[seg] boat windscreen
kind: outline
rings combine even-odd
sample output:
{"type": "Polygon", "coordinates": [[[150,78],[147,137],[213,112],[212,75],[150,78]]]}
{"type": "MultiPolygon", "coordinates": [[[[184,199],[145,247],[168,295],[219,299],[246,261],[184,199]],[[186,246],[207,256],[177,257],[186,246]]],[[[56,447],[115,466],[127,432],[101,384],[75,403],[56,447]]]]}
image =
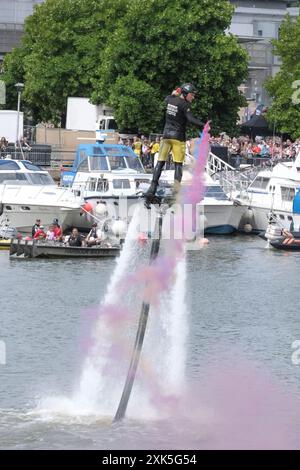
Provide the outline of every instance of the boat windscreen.
{"type": "Polygon", "coordinates": [[[228,200],[228,198],[226,194],[221,187],[217,186],[208,186],[206,189],[205,197],[213,198],[219,200],[228,200]]]}
{"type": "Polygon", "coordinates": [[[41,169],[41,168],[35,165],[28,161],[24,161],[22,162],[25,168],[31,171],[39,171],[40,173],[41,169]]]}
{"type": "Polygon", "coordinates": [[[25,174],[21,173],[5,173],[0,172],[0,184],[7,182],[26,181],[26,177],[25,174]]]}
{"type": "Polygon", "coordinates": [[[11,170],[19,170],[20,168],[17,162],[16,162],[9,160],[0,160],[0,168],[1,172],[3,169],[4,171],[11,170]]]}
{"type": "Polygon", "coordinates": [[[105,146],[104,144],[103,148],[103,152],[108,156],[133,157],[135,157],[135,155],[133,151],[130,147],[124,146],[105,146]]]}
{"type": "Polygon", "coordinates": [[[26,175],[31,184],[38,185],[53,185],[55,184],[51,176],[46,174],[40,173],[27,173],[26,175]]]}
{"type": "Polygon", "coordinates": [[[115,156],[109,156],[108,158],[111,170],[122,170],[127,168],[126,164],[125,157],[115,156]]]}
{"type": "Polygon", "coordinates": [[[92,156],[89,157],[90,166],[90,170],[93,171],[106,171],[108,170],[108,166],[106,157],[92,156]]]}
{"type": "Polygon", "coordinates": [[[126,161],[129,168],[138,172],[143,173],[145,172],[142,164],[139,158],[133,158],[129,157],[131,158],[126,158],[126,161]]]}

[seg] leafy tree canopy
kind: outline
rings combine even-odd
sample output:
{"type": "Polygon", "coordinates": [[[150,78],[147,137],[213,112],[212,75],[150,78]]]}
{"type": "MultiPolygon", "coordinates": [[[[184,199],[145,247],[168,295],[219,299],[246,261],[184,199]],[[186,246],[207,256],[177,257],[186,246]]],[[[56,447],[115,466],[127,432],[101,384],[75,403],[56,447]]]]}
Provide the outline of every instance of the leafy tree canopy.
{"type": "Polygon", "coordinates": [[[279,56],[282,62],[280,70],[275,76],[267,81],[266,87],[273,100],[267,115],[269,121],[275,124],[277,130],[290,135],[294,138],[300,138],[300,16],[294,22],[289,15],[281,25],[279,39],[273,41],[275,55],[279,56]]]}
{"type": "Polygon", "coordinates": [[[5,80],[12,97],[14,83],[22,80],[25,84],[23,98],[36,120],[49,120],[55,123],[63,122],[68,96],[89,96],[95,104],[104,102],[114,107],[119,127],[137,129],[144,133],[161,131],[163,120],[163,98],[182,82],[193,82],[200,91],[194,106],[195,116],[204,119],[211,118],[215,131],[224,130],[230,133],[235,131],[238,108],[245,103],[237,88],[247,75],[247,56],[234,37],[225,33],[231,22],[233,7],[227,0],[142,0],[88,0],[47,0],[37,7],[32,16],[27,19],[22,44],[5,58],[5,80]]]}

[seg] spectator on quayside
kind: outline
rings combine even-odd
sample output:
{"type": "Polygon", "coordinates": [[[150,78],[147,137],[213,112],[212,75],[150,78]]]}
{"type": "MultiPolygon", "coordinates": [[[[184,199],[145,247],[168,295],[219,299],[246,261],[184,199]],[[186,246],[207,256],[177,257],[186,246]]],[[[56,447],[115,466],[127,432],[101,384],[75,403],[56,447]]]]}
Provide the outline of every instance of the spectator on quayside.
{"type": "Polygon", "coordinates": [[[160,141],[159,137],[156,137],[155,142],[152,142],[150,145],[150,164],[152,168],[154,167],[155,155],[155,154],[159,152],[160,145],[160,141]]]}
{"type": "Polygon", "coordinates": [[[142,149],[142,144],[141,140],[137,137],[134,137],[134,141],[132,147],[133,151],[140,157],[141,157],[142,149]]]}
{"type": "Polygon", "coordinates": [[[6,138],[4,137],[2,137],[0,141],[0,156],[1,158],[6,156],[7,146],[8,148],[8,142],[6,138]]]}
{"type": "Polygon", "coordinates": [[[23,150],[28,151],[32,150],[32,147],[28,144],[27,139],[27,137],[24,137],[20,139],[20,146],[23,150]]]}

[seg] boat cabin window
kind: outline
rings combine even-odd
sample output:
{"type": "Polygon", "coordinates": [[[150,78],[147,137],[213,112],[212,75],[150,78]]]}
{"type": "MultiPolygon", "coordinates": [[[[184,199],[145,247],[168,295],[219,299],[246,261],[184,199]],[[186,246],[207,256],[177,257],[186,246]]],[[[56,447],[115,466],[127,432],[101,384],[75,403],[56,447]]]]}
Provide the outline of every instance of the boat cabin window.
{"type": "Polygon", "coordinates": [[[151,182],[150,181],[149,179],[135,179],[135,185],[137,190],[139,188],[141,184],[146,183],[146,184],[151,182]]]}
{"type": "Polygon", "coordinates": [[[269,178],[257,176],[256,178],[251,185],[251,189],[252,188],[266,189],[268,185],[270,180],[269,178]]]}
{"type": "Polygon", "coordinates": [[[78,170],[76,171],[87,171],[89,170],[88,165],[88,160],[86,156],[80,163],[78,166],[78,170]]]}
{"type": "Polygon", "coordinates": [[[113,182],[113,188],[116,189],[130,189],[130,183],[129,179],[114,179],[113,182]]]}
{"type": "Polygon", "coordinates": [[[26,181],[26,177],[25,174],[17,173],[4,173],[0,172],[0,184],[1,184],[7,181],[8,183],[11,181],[26,181]]]}
{"type": "Polygon", "coordinates": [[[207,186],[206,190],[205,197],[209,197],[214,198],[218,200],[228,200],[228,198],[227,196],[221,187],[217,186],[207,186]]]}
{"type": "Polygon", "coordinates": [[[55,184],[51,176],[47,174],[39,173],[28,173],[26,174],[28,181],[31,183],[29,184],[40,185],[53,185],[55,184]]]}
{"type": "Polygon", "coordinates": [[[99,179],[97,183],[96,191],[97,190],[99,192],[107,192],[109,188],[109,185],[108,180],[104,179],[99,179]]]}
{"type": "Polygon", "coordinates": [[[95,191],[96,189],[97,182],[97,178],[89,178],[86,185],[86,189],[89,191],[95,191]]]}
{"type": "Polygon", "coordinates": [[[15,162],[14,161],[10,161],[2,160],[4,161],[0,161],[0,170],[6,170],[4,171],[11,170],[18,170],[20,169],[19,165],[15,162]]]}
{"type": "Polygon", "coordinates": [[[24,161],[22,162],[25,168],[32,171],[40,171],[43,169],[35,165],[28,161],[24,161]]]}
{"type": "Polygon", "coordinates": [[[285,201],[293,201],[293,200],[295,196],[295,188],[285,187],[281,187],[281,192],[282,200],[285,201]]]}
{"type": "Polygon", "coordinates": [[[106,171],[108,170],[108,166],[106,157],[97,156],[90,156],[89,158],[90,166],[90,170],[93,171],[97,171],[101,170],[106,171]]]}
{"type": "Polygon", "coordinates": [[[109,186],[108,185],[108,180],[104,179],[93,178],[89,178],[86,184],[86,190],[96,192],[94,191],[100,192],[104,192],[108,191],[109,186]]]}
{"type": "Polygon", "coordinates": [[[138,172],[142,173],[146,172],[145,171],[141,162],[139,158],[131,157],[126,157],[126,161],[129,168],[138,172]]]}
{"type": "Polygon", "coordinates": [[[108,159],[109,159],[110,169],[113,170],[122,170],[127,168],[125,160],[125,158],[121,156],[109,156],[108,159]]]}

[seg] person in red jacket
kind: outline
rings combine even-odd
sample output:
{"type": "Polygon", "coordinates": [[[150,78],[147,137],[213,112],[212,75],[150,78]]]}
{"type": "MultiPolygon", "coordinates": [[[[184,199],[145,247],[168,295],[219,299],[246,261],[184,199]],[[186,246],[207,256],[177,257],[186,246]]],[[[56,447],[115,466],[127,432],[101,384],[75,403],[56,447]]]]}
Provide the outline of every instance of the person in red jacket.
{"type": "Polygon", "coordinates": [[[44,230],[44,226],[42,225],[40,225],[38,229],[36,231],[33,237],[36,240],[42,240],[46,239],[46,234],[44,230]]]}
{"type": "Polygon", "coordinates": [[[53,222],[54,229],[55,239],[61,241],[62,239],[62,232],[61,228],[58,223],[58,219],[54,219],[53,222]]]}

